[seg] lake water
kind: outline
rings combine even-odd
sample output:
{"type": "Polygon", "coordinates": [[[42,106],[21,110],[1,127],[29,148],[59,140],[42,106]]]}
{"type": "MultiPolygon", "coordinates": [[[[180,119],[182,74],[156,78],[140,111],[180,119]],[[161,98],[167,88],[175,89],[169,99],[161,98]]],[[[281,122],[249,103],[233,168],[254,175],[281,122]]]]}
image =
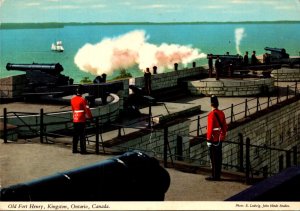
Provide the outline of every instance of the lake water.
{"type": "MultiPolygon", "coordinates": [[[[74,78],[75,82],[79,82],[84,76],[94,80],[95,75],[80,70],[74,62],[74,58],[79,49],[87,43],[95,44],[106,38],[113,38],[130,32],[136,30],[144,30],[148,38],[147,42],[157,46],[163,43],[187,46],[197,49],[202,53],[224,54],[226,52],[233,54],[237,54],[237,39],[239,39],[239,47],[241,54],[248,50],[250,54],[255,49],[258,55],[265,53],[264,47],[272,47],[285,48],[289,55],[298,56],[300,51],[300,22],[295,23],[261,23],[257,24],[253,23],[215,24],[176,24],[126,25],[82,25],[66,26],[62,28],[30,29],[4,29],[0,30],[0,37],[1,41],[0,46],[1,51],[0,62],[0,77],[5,77],[9,75],[19,74],[19,71],[7,71],[5,67],[7,63],[23,63],[28,64],[33,62],[38,63],[59,63],[63,65],[64,69],[63,74],[74,78]],[[62,40],[65,50],[63,53],[55,53],[50,50],[50,45],[57,40],[62,40]],[[242,34],[236,35],[238,28],[242,34]]],[[[136,65],[127,69],[135,76],[139,76],[143,74],[136,65]]],[[[202,65],[207,64],[207,59],[197,59],[197,65],[202,65]]],[[[107,78],[109,79],[119,74],[117,70],[107,78]]]]}

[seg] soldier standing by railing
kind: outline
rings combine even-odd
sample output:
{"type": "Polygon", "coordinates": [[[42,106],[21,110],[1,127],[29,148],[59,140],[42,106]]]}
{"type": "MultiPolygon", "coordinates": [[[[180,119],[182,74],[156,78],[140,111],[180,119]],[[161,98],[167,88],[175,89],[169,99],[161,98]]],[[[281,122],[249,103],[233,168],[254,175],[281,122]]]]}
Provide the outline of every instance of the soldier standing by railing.
{"type": "Polygon", "coordinates": [[[92,114],[90,110],[89,106],[86,100],[82,97],[83,91],[83,86],[79,85],[76,91],[76,96],[75,96],[71,99],[71,103],[73,114],[73,123],[74,127],[73,138],[73,153],[77,153],[79,152],[77,148],[78,142],[80,139],[80,153],[82,154],[86,154],[85,131],[87,118],[91,120],[92,120],[92,114]]]}
{"type": "Polygon", "coordinates": [[[218,100],[216,96],[212,96],[211,99],[211,103],[212,111],[208,114],[207,121],[207,144],[209,149],[209,153],[211,162],[212,172],[212,176],[205,179],[212,181],[216,181],[220,180],[221,175],[222,159],[222,144],[225,138],[227,130],[227,126],[224,112],[218,109],[219,104],[218,100]]]}

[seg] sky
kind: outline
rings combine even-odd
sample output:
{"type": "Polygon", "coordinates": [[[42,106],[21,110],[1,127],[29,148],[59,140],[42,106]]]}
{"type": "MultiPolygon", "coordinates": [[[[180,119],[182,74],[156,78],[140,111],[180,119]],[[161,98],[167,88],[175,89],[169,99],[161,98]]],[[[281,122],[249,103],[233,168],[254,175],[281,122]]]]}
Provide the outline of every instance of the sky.
{"type": "Polygon", "coordinates": [[[37,22],[224,22],[231,21],[235,22],[242,21],[278,21],[283,20],[296,21],[300,21],[300,0],[0,0],[0,19],[2,23],[37,22]]]}

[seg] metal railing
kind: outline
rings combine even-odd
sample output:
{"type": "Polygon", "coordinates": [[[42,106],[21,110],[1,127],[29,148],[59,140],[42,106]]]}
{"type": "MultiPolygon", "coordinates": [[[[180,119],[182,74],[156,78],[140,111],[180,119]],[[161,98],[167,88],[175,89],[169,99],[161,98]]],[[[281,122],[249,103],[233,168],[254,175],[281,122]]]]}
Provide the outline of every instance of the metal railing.
{"type": "MultiPolygon", "coordinates": [[[[227,123],[233,123],[241,119],[246,118],[258,112],[284,102],[289,99],[299,96],[299,92],[300,88],[297,82],[292,86],[288,86],[284,89],[280,89],[278,88],[276,92],[272,96],[270,95],[266,97],[260,97],[246,98],[245,101],[237,104],[231,104],[231,106],[221,110],[225,113],[227,123]]],[[[191,122],[191,126],[190,133],[191,136],[200,136],[206,134],[206,126],[207,114],[203,115],[199,115],[195,117],[190,118],[191,122]]]]}

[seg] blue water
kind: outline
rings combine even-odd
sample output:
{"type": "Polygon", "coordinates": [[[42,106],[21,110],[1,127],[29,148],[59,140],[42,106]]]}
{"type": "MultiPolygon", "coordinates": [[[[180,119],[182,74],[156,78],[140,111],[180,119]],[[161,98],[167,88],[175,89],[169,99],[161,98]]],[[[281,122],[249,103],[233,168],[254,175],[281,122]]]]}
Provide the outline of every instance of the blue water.
{"type": "MultiPolygon", "coordinates": [[[[0,37],[1,41],[0,46],[1,53],[0,60],[0,77],[4,77],[10,75],[19,74],[19,71],[7,71],[5,67],[7,63],[55,63],[59,62],[64,68],[63,74],[74,78],[75,82],[79,82],[83,77],[95,78],[96,77],[78,69],[74,62],[74,57],[78,50],[86,43],[96,44],[104,38],[109,38],[121,35],[137,29],[144,30],[149,37],[148,42],[157,45],[164,43],[186,45],[196,48],[205,53],[223,54],[228,51],[232,54],[236,54],[235,34],[235,29],[240,28],[244,28],[246,36],[242,38],[240,45],[241,52],[256,50],[258,55],[265,53],[264,46],[272,47],[285,48],[288,54],[296,56],[299,55],[300,49],[300,23],[269,23],[263,24],[247,23],[249,24],[242,23],[240,24],[195,24],[149,25],[94,25],[66,26],[62,28],[32,29],[18,29],[0,30],[0,37]],[[51,43],[57,40],[62,40],[64,45],[65,51],[62,53],[55,53],[50,50],[51,43]]],[[[139,76],[143,73],[133,66],[129,71],[135,76],[139,76]]],[[[199,59],[196,63],[203,65],[207,63],[206,59],[199,59]]],[[[117,70],[114,75],[108,76],[108,80],[119,74],[117,70]]]]}

